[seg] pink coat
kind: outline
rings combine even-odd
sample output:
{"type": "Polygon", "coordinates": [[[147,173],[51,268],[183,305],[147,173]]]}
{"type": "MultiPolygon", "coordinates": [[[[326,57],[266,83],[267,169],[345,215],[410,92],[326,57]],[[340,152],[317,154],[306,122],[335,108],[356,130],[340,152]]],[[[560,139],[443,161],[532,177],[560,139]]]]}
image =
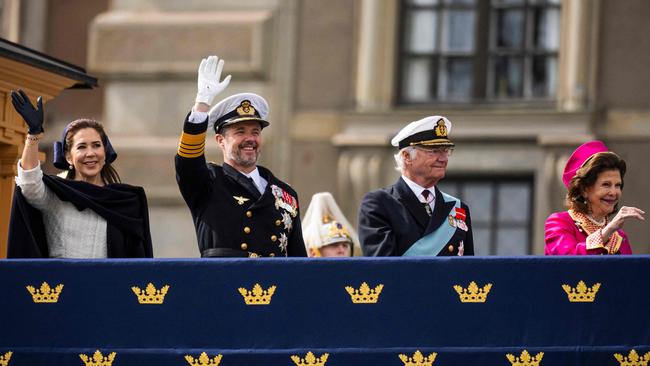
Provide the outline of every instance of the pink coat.
{"type": "MultiPolygon", "coordinates": [[[[599,254],[604,253],[602,249],[586,250],[586,233],[579,231],[574,221],[567,211],[552,213],[547,219],[545,223],[545,255],[586,255],[599,254]]],[[[626,234],[621,230],[617,230],[623,239],[619,249],[620,254],[633,254],[626,234]]]]}

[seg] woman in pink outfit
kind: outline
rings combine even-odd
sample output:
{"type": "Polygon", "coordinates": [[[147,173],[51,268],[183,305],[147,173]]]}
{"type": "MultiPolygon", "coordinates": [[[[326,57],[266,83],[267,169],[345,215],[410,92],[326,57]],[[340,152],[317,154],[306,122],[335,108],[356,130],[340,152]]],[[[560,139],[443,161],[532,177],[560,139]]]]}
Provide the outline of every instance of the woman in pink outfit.
{"type": "Polygon", "coordinates": [[[645,212],[638,208],[622,206],[618,211],[618,205],[622,196],[623,180],[626,170],[626,162],[614,153],[609,151],[602,141],[590,141],[577,148],[567,162],[563,175],[563,181],[568,190],[566,200],[568,211],[553,213],[547,219],[545,225],[545,255],[622,254],[633,254],[628,239],[622,228],[625,221],[630,218],[644,220],[645,212]],[[615,213],[614,218],[609,219],[615,213]]]}

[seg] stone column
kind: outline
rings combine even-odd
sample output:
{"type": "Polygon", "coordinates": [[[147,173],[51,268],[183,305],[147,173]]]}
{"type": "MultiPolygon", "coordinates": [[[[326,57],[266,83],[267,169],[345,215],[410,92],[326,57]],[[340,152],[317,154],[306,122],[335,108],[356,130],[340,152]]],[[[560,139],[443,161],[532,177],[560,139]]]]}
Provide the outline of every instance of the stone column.
{"type": "Polygon", "coordinates": [[[557,100],[559,109],[567,111],[578,111],[586,108],[596,99],[596,77],[598,54],[599,0],[563,0],[562,5],[561,43],[560,45],[557,100]]]}
{"type": "Polygon", "coordinates": [[[395,53],[395,38],[398,15],[398,2],[394,0],[362,0],[360,23],[360,34],[358,44],[357,79],[356,88],[357,110],[362,111],[383,111],[388,110],[392,107],[395,53]]]}

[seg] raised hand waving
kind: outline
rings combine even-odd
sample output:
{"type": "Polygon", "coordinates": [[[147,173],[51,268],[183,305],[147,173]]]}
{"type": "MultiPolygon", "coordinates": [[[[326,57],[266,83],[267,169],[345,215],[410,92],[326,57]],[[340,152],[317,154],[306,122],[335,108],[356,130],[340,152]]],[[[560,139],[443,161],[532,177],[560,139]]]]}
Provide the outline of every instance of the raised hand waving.
{"type": "Polygon", "coordinates": [[[11,92],[12,102],[15,109],[22,117],[28,126],[29,128],[28,133],[31,135],[35,135],[44,132],[43,125],[43,108],[42,99],[39,95],[35,109],[31,102],[31,101],[24,91],[20,90],[11,92]]]}

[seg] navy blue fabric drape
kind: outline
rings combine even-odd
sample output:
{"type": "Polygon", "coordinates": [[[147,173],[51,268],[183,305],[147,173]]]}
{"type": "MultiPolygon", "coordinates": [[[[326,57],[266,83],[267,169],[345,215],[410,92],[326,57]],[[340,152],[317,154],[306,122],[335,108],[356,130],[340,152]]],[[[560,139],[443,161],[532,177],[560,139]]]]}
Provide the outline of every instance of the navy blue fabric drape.
{"type": "Polygon", "coordinates": [[[613,353],[628,355],[632,348],[642,356],[650,350],[650,256],[606,257],[526,257],[293,259],[81,260],[0,260],[0,355],[13,351],[10,365],[82,364],[79,354],[116,352],[114,365],[185,365],[184,355],[224,355],[220,365],[294,365],[289,356],[329,353],[326,365],[403,365],[398,354],[412,355],[417,349],[425,355],[438,353],[434,365],[509,365],[506,354],[520,355],[526,349],[533,356],[544,351],[542,365],[618,365],[613,353]],[[131,287],[136,286],[144,290],[149,282],[158,288],[169,285],[163,304],[140,304],[131,287]],[[252,289],[258,283],[264,289],[276,286],[269,305],[246,305],[238,288],[252,289]],[[454,286],[468,287],[472,281],[481,288],[488,283],[492,285],[484,303],[462,303],[454,286]],[[359,288],[364,281],[372,288],[384,285],[376,303],[354,304],[345,287],[359,288]],[[64,284],[57,303],[35,303],[26,286],[40,287],[46,281],[51,287],[64,284]],[[581,280],[589,287],[601,284],[593,302],[569,302],[563,283],[575,288],[581,280]]]}

